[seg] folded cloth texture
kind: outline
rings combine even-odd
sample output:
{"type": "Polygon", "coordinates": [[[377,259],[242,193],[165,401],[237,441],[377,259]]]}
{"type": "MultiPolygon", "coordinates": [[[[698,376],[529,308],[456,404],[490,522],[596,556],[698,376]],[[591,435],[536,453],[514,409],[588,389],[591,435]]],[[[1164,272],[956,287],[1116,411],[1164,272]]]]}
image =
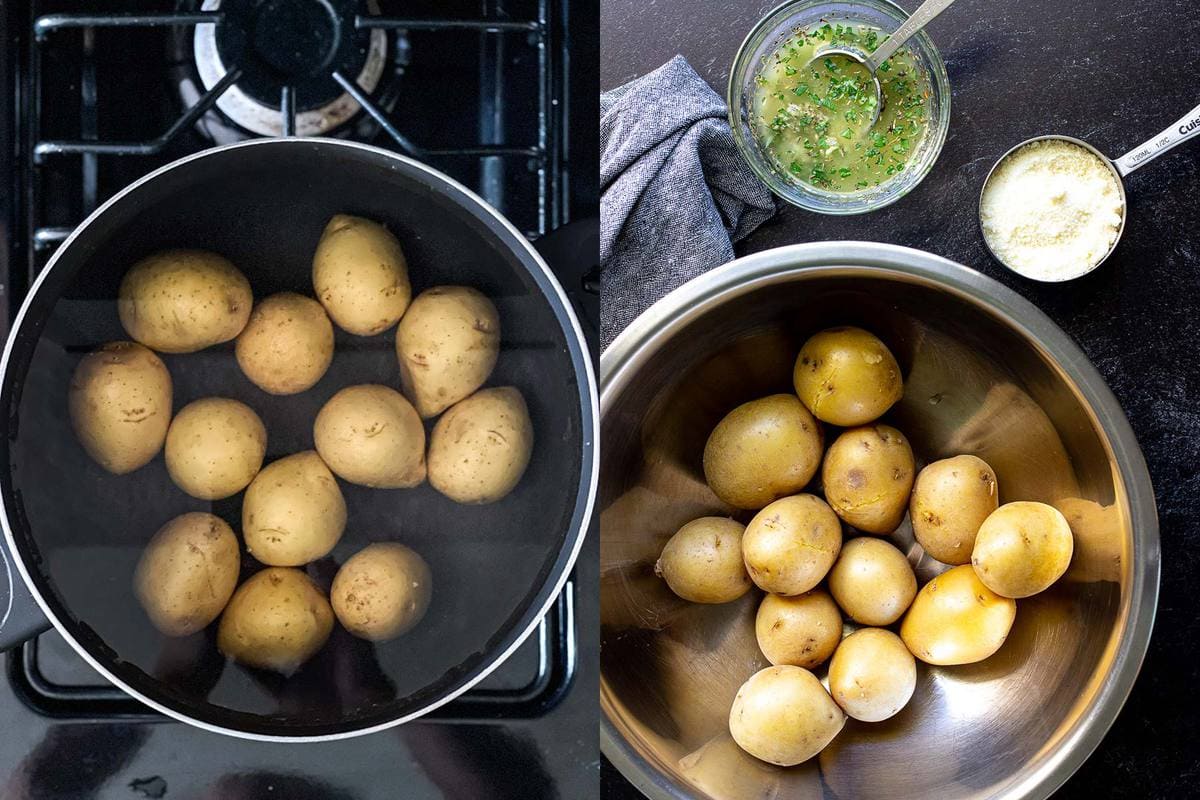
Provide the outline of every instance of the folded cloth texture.
{"type": "Polygon", "coordinates": [[[776,213],[774,197],[739,155],[728,123],[726,102],[679,55],[661,67],[601,96],[601,345],[606,348],[621,330],[656,300],[694,277],[734,259],[734,244],[776,213]]]}

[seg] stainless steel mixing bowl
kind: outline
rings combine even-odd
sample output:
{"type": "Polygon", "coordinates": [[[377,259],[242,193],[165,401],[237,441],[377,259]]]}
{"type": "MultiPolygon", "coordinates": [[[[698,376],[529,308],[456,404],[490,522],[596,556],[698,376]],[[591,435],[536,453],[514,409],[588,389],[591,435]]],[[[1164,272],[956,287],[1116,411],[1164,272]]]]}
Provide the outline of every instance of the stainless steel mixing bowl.
{"type": "MultiPolygon", "coordinates": [[[[881,244],[828,242],[793,246],[748,256],[691,282],[657,303],[629,327],[601,357],[602,751],[650,798],[712,798],[716,800],[1047,798],[1097,746],[1129,693],[1149,642],[1159,583],[1159,547],[1153,490],[1136,440],[1114,396],[1077,346],[1039,310],[1003,286],[965,267],[923,252],[881,244]],[[721,606],[692,605],[675,598],[652,570],[663,543],[683,522],[702,515],[732,513],[704,485],[700,458],[707,435],[728,409],[755,397],[790,389],[793,358],[807,335],[833,324],[857,324],[876,332],[892,346],[906,377],[905,397],[886,417],[910,437],[920,464],[959,453],[975,453],[989,462],[998,474],[1001,500],[1028,499],[1054,503],[1069,517],[1076,537],[1076,556],[1066,577],[1042,595],[1020,601],[1015,626],[1001,651],[981,664],[953,667],[919,666],[918,687],[910,704],[895,718],[875,725],[852,721],[821,755],[791,770],[770,766],[742,753],[728,736],[727,717],[736,688],[765,662],[755,643],[752,620],[760,594],[721,606]]],[[[943,568],[922,553],[906,523],[891,539],[908,553],[922,583],[943,568]]]]}

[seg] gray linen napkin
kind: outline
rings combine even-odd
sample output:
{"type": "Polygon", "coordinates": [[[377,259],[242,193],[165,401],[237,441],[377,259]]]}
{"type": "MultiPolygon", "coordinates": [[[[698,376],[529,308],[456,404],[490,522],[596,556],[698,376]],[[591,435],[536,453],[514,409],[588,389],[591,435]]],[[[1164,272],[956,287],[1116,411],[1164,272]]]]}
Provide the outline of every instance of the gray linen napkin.
{"type": "Polygon", "coordinates": [[[602,305],[601,316],[602,347],[607,347],[620,331],[656,300],[685,282],[734,258],[733,245],[773,215],[777,207],[769,190],[756,178],[737,152],[727,120],[727,105],[680,55],[656,70],[601,96],[600,148],[602,305]]]}

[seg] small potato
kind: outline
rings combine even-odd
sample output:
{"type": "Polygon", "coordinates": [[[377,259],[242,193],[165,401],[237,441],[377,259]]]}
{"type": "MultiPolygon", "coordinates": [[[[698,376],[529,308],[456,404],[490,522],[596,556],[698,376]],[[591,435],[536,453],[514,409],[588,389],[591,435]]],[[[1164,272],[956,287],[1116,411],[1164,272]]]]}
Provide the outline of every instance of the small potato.
{"type": "Polygon", "coordinates": [[[240,569],[240,547],[232,530],[223,520],[209,513],[193,512],[175,517],[158,530],[145,549],[136,568],[134,581],[135,593],[154,626],[165,635],[174,637],[187,636],[206,627],[222,613],[236,587],[240,569]]]}
{"type": "Polygon", "coordinates": [[[150,256],[136,263],[124,276],[118,292],[118,311],[121,323],[131,338],[152,349],[167,353],[188,353],[234,339],[244,328],[250,315],[253,299],[249,283],[243,274],[228,260],[214,253],[198,250],[168,250],[150,256]]]}
{"type": "Polygon", "coordinates": [[[217,645],[222,654],[248,666],[289,674],[313,656],[326,642],[332,630],[334,616],[327,598],[305,573],[296,569],[272,567],[256,573],[238,588],[224,612],[218,630],[217,645]]]}
{"type": "Polygon", "coordinates": [[[404,314],[412,297],[405,256],[397,239],[380,224],[363,218],[340,214],[331,219],[324,230],[313,258],[312,277],[316,295],[330,317],[338,326],[352,334],[367,336],[378,334],[395,325],[404,314]]]}
{"type": "Polygon", "coordinates": [[[750,522],[743,536],[742,547],[745,564],[752,580],[765,591],[789,596],[802,594],[811,590],[824,578],[836,560],[842,544],[841,526],[837,517],[825,502],[813,495],[800,494],[778,500],[762,509],[750,522]]]}
{"type": "Polygon", "coordinates": [[[730,713],[729,725],[731,735],[742,749],[761,760],[781,766],[792,766],[803,762],[819,753],[841,730],[845,723],[845,715],[814,675],[801,667],[784,665],[768,667],[758,672],[742,685],[737,694],[730,713]]]}
{"type": "Polygon", "coordinates": [[[368,546],[350,558],[339,570],[332,585],[331,594],[332,607],[341,624],[353,635],[373,641],[381,641],[393,638],[413,628],[425,614],[431,600],[432,578],[428,565],[414,550],[397,543],[376,543],[368,546]]]}
{"type": "Polygon", "coordinates": [[[165,460],[170,477],[184,492],[199,499],[216,500],[230,497],[245,488],[259,472],[266,452],[267,436],[266,429],[258,416],[249,406],[229,398],[211,397],[193,401],[179,411],[172,422],[166,439],[165,460]]]}
{"type": "Polygon", "coordinates": [[[838,605],[852,618],[861,624],[875,626],[890,625],[901,617],[911,604],[917,592],[917,581],[913,570],[904,554],[889,542],[871,537],[859,537],[846,542],[829,575],[829,588],[838,605]]]}
{"type": "Polygon", "coordinates": [[[890,631],[879,628],[862,628],[844,639],[835,653],[829,669],[829,683],[831,695],[848,716],[864,722],[879,722],[894,716],[909,702],[915,690],[916,676],[915,660],[899,637],[890,631]]]}
{"type": "Polygon", "coordinates": [[[1072,531],[1065,517],[1058,509],[1042,503],[1022,501],[1007,503],[988,516],[980,528],[970,562],[980,580],[991,590],[1004,597],[1024,598],[1045,590],[1064,574],[1071,562],[1074,546],[1072,531]]]}
{"type": "Polygon", "coordinates": [[[931,463],[918,473],[913,489],[910,504],[910,517],[916,538],[928,554],[938,561],[953,565],[969,564],[977,532],[985,519],[999,506],[996,474],[985,461],[972,455],[960,455],[931,463]]]}
{"type": "Polygon", "coordinates": [[[865,425],[879,418],[903,396],[903,384],[900,369],[894,356],[884,343],[871,333],[856,327],[839,327],[823,331],[809,338],[802,347],[794,367],[793,380],[796,393],[816,418],[828,423],[844,427],[865,425]]]}
{"type": "Polygon", "coordinates": [[[785,664],[814,669],[831,657],[841,640],[843,626],[841,614],[833,600],[827,592],[817,589],[802,595],[791,597],[769,594],[764,597],[757,612],[755,629],[759,647],[770,663],[777,665],[785,664]]]}
{"type": "Polygon", "coordinates": [[[915,470],[914,456],[907,440],[901,432],[887,424],[850,429],[842,433],[828,449],[822,469],[822,479],[826,500],[837,515],[848,524],[864,532],[884,535],[893,532],[900,524],[907,508],[915,470]]]}
{"type": "Polygon", "coordinates": [[[820,426],[804,406],[792,395],[778,394],[739,405],[723,418],[709,436],[703,453],[703,468],[707,484],[721,500],[737,508],[760,509],[775,500],[801,491],[814,476],[821,461],[823,438],[820,426]]]}
{"type": "Polygon", "coordinates": [[[441,286],[426,290],[415,298],[397,328],[396,345],[402,387],[422,418],[431,418],[473,393],[487,381],[498,358],[500,343],[500,320],[495,306],[484,294],[472,288],[460,286],[441,286]]]}
{"type": "Polygon", "coordinates": [[[78,440],[92,459],[109,472],[119,475],[131,472],[151,461],[163,446],[171,420],[172,406],[172,380],[167,368],[156,354],[142,345],[125,341],[107,343],[83,358],[74,371],[68,390],[69,415],[78,440]]]}
{"type": "Polygon", "coordinates": [[[745,526],[729,518],[715,517],[703,517],[687,523],[676,532],[666,544],[655,566],[655,573],[664,579],[675,594],[690,602],[715,604],[730,602],[744,595],[752,585],[742,559],[742,538],[745,526]]]}
{"type": "Polygon", "coordinates": [[[982,661],[997,651],[1005,641],[1015,619],[1016,605],[1014,600],[997,595],[981,582],[969,564],[952,568],[933,579],[922,588],[910,607],[901,626],[900,635],[909,651],[920,660],[935,665],[958,665],[982,661]]]}
{"type": "Polygon", "coordinates": [[[301,566],[327,555],[341,538],[347,520],[347,508],[335,478],[318,454],[313,451],[305,451],[276,460],[262,469],[246,490],[242,508],[242,532],[248,551],[261,563],[274,566],[301,566]]]}
{"type": "Polygon", "coordinates": [[[386,386],[366,384],[343,388],[320,409],[314,424],[314,440],[317,451],[332,471],[346,481],[375,488],[409,488],[424,482],[426,475],[425,450],[426,435],[420,417],[406,398],[398,392],[386,386]]]}
{"type": "Polygon", "coordinates": [[[292,395],[309,389],[323,377],[332,361],[334,349],[334,334],[332,325],[322,306],[315,300],[296,293],[282,292],[264,299],[255,306],[245,327],[237,339],[235,353],[239,365],[248,379],[265,392],[274,395],[292,395]]]}
{"type": "Polygon", "coordinates": [[[495,502],[513,490],[520,480],[531,458],[534,436],[528,410],[521,393],[513,387],[499,387],[479,391],[447,410],[432,430],[428,458],[428,472],[431,485],[444,495],[459,503],[478,504],[495,502]]]}

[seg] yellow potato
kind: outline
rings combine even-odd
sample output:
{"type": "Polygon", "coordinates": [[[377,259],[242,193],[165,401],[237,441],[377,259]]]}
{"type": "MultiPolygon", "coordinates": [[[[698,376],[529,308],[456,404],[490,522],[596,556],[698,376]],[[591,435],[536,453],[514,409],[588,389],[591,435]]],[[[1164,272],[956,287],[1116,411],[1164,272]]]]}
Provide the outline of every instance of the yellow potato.
{"type": "Polygon", "coordinates": [[[899,526],[907,509],[915,471],[914,455],[907,440],[901,432],[887,425],[876,425],[845,430],[833,443],[826,454],[822,469],[822,480],[826,500],[837,515],[848,524],[862,531],[877,534],[889,534],[899,526]]]}
{"type": "Polygon", "coordinates": [[[972,455],[960,455],[931,463],[919,472],[914,484],[910,504],[910,517],[916,538],[928,554],[938,561],[954,565],[969,564],[977,532],[985,519],[997,508],[999,495],[995,473],[985,461],[972,455]]]}
{"type": "Polygon", "coordinates": [[[132,472],[152,460],[163,446],[171,420],[172,406],[172,381],[166,367],[156,354],[140,344],[122,341],[105,344],[83,358],[74,371],[68,390],[69,416],[78,440],[91,458],[111,473],[120,475],[132,472]]]}
{"type": "Polygon", "coordinates": [[[397,239],[380,224],[363,218],[339,214],[331,219],[324,230],[313,259],[312,276],[315,293],[331,319],[341,328],[353,334],[364,336],[379,334],[396,324],[404,314],[412,297],[405,256],[397,239]]]}
{"type": "Polygon", "coordinates": [[[431,600],[432,578],[428,565],[415,551],[400,543],[373,543],[350,558],[339,570],[332,585],[331,594],[332,607],[341,624],[353,635],[373,641],[381,641],[393,638],[413,628],[424,616],[431,600]]]}
{"type": "Polygon", "coordinates": [[[793,395],[779,394],[752,401],[736,407],[720,421],[707,440],[703,456],[703,468],[707,484],[721,500],[737,508],[758,509],[779,498],[797,493],[809,483],[820,464],[823,439],[820,426],[804,406],[793,395]]]}
{"type": "Polygon", "coordinates": [[[484,294],[472,288],[460,286],[441,286],[426,290],[415,298],[396,329],[396,348],[403,390],[423,418],[433,417],[476,391],[487,381],[498,358],[500,342],[500,321],[495,306],[484,294]]]}
{"type": "Polygon", "coordinates": [[[841,614],[828,592],[818,589],[795,597],[767,594],[761,602],[756,617],[755,630],[759,647],[770,663],[777,665],[787,664],[812,669],[827,661],[837,648],[841,638],[843,626],[841,614]]]}
{"type": "Polygon", "coordinates": [[[666,544],[655,566],[655,573],[664,579],[675,594],[691,602],[717,604],[736,600],[747,592],[752,585],[742,559],[742,537],[745,526],[729,518],[715,517],[704,517],[687,523],[676,532],[666,544]]]}
{"type": "Polygon", "coordinates": [[[846,542],[829,575],[829,588],[838,605],[852,618],[861,624],[875,626],[890,625],[901,617],[911,604],[917,592],[917,582],[913,570],[904,554],[889,542],[871,537],[859,537],[846,542]]]}
{"type": "Polygon", "coordinates": [[[839,327],[823,331],[809,338],[802,347],[794,367],[793,380],[796,393],[816,418],[828,423],[845,427],[865,425],[879,418],[903,396],[903,384],[900,369],[894,356],[884,343],[871,333],[856,327],[839,327]]]}
{"type": "Polygon", "coordinates": [[[194,401],[180,410],[171,423],[165,446],[165,461],[170,476],[180,489],[198,499],[217,500],[232,496],[247,486],[259,472],[266,451],[267,435],[265,427],[255,412],[245,404],[229,398],[211,397],[194,401]]]}
{"type": "Polygon", "coordinates": [[[432,431],[428,456],[428,474],[431,485],[444,495],[459,503],[478,504],[495,502],[511,492],[519,482],[531,458],[534,437],[532,425],[524,399],[519,391],[511,386],[480,390],[452,407],[440,418],[432,431]]]}
{"type": "Polygon", "coordinates": [[[1058,509],[1039,502],[1012,502],[1001,506],[987,518],[979,529],[971,559],[972,566],[981,581],[994,592],[1005,597],[1022,598],[1044,591],[1064,574],[1071,562],[1074,546],[1072,531],[1066,519],[1058,509]]]}
{"type": "Polygon", "coordinates": [[[997,595],[981,582],[969,564],[952,568],[933,579],[922,588],[910,607],[901,626],[900,635],[909,651],[920,660],[935,665],[953,665],[974,663],[986,659],[1000,648],[1012,627],[1016,612],[1016,604],[1014,600],[997,595]]]}
{"type": "Polygon", "coordinates": [[[221,614],[236,587],[240,569],[240,549],[235,534],[224,521],[211,514],[194,511],[175,517],[158,530],[145,549],[137,566],[134,579],[135,593],[154,626],[166,636],[187,636],[206,627],[221,614]]]}
{"type": "Polygon", "coordinates": [[[825,502],[813,495],[800,494],[778,500],[762,509],[750,522],[743,536],[742,547],[745,564],[752,580],[765,591],[785,595],[798,595],[810,591],[824,578],[837,558],[842,542],[841,526],[837,517],[825,502]]]}
{"type": "Polygon", "coordinates": [[[259,472],[245,492],[242,509],[242,532],[248,551],[261,563],[274,566],[301,566],[327,555],[340,540],[346,524],[347,508],[336,479],[316,452],[304,451],[274,461],[259,472]]]}
{"type": "Polygon", "coordinates": [[[118,293],[118,311],[121,323],[131,338],[157,351],[169,353],[188,353],[234,339],[244,328],[250,315],[253,299],[249,282],[233,264],[219,255],[201,250],[168,250],[150,256],[136,263],[124,276],[118,293]]]}
{"type": "Polygon", "coordinates": [[[270,567],[255,574],[237,589],[221,617],[217,641],[219,650],[227,656],[245,665],[289,674],[313,656],[324,645],[332,631],[334,616],[328,601],[321,591],[305,573],[297,569],[270,567]]]}
{"type": "Polygon", "coordinates": [[[346,481],[376,488],[408,488],[420,484],[426,477],[425,450],[425,431],[419,415],[403,395],[387,386],[366,384],[344,388],[333,396],[320,410],[314,423],[314,440],[317,451],[332,471],[346,481]]]}
{"type": "Polygon", "coordinates": [[[915,689],[917,664],[900,638],[890,631],[879,628],[862,628],[842,641],[833,657],[829,670],[829,684],[832,697],[849,717],[866,722],[879,722],[894,716],[909,702],[915,689]]]}
{"type": "Polygon", "coordinates": [[[324,308],[315,300],[295,293],[283,292],[264,299],[255,306],[245,327],[237,339],[235,352],[238,363],[246,377],[262,390],[274,395],[292,395],[309,389],[323,377],[331,363],[334,350],[334,331],[324,308]]]}
{"type": "Polygon", "coordinates": [[[742,749],[761,760],[781,766],[792,766],[803,762],[819,753],[842,730],[846,717],[815,676],[801,667],[783,665],[769,667],[756,673],[739,689],[730,712],[729,726],[731,735],[742,749]]]}

